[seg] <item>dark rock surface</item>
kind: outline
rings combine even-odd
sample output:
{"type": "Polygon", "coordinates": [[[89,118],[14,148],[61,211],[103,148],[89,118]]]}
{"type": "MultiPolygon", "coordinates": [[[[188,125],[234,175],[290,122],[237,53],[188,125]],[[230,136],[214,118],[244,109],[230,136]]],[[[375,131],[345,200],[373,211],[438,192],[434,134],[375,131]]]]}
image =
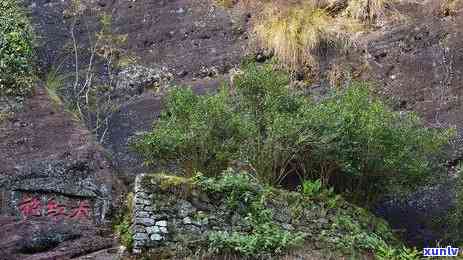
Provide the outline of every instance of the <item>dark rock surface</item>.
{"type": "MultiPolygon", "coordinates": [[[[160,96],[147,88],[152,86],[183,85],[192,85],[200,94],[218,87],[221,76],[238,63],[245,53],[247,17],[244,12],[235,10],[231,12],[216,6],[209,0],[191,1],[187,0],[161,1],[141,0],[137,1],[103,0],[101,1],[82,1],[85,10],[76,26],[75,34],[78,45],[82,48],[88,47],[88,37],[100,29],[99,17],[104,14],[109,14],[112,19],[112,30],[115,35],[127,36],[127,42],[122,46],[126,54],[135,58],[136,63],[117,72],[116,90],[111,99],[117,108],[109,121],[108,134],[103,138],[102,143],[112,155],[118,171],[131,183],[135,174],[143,171],[142,160],[130,151],[127,144],[131,136],[137,133],[149,130],[153,122],[161,110],[160,96]]],[[[51,1],[28,1],[36,31],[40,36],[39,58],[44,72],[60,67],[60,74],[74,73],[74,60],[70,30],[73,19],[65,15],[70,3],[57,0],[51,1]]],[[[80,51],[78,57],[81,69],[88,63],[88,52],[80,51]]],[[[65,89],[72,88],[72,80],[66,84],[65,89]]],[[[104,67],[97,77],[104,78],[104,67]]]]}
{"type": "Polygon", "coordinates": [[[137,1],[115,1],[113,15],[116,32],[122,34],[128,34],[128,49],[138,54],[145,64],[157,64],[168,67],[174,75],[181,75],[186,73],[185,77],[199,76],[202,70],[214,67],[220,72],[226,72],[239,61],[243,54],[244,35],[238,30],[239,20],[245,19],[244,15],[234,17],[224,9],[214,6],[211,1],[205,0],[194,1],[186,0],[160,1],[141,0],[137,1]]]}
{"type": "Polygon", "coordinates": [[[428,126],[437,127],[457,126],[459,137],[455,142],[453,160],[458,162],[462,154],[458,150],[463,148],[463,105],[462,101],[463,89],[461,83],[463,79],[463,41],[463,13],[462,15],[463,5],[458,6],[460,11],[454,16],[439,16],[435,6],[443,1],[423,1],[423,3],[415,3],[412,10],[408,10],[406,14],[416,17],[403,25],[391,28],[385,28],[368,36],[366,46],[367,60],[371,70],[367,78],[371,79],[378,83],[380,93],[386,97],[391,98],[400,110],[409,110],[418,112],[422,117],[428,126]]]}
{"type": "Polygon", "coordinates": [[[114,246],[116,242],[105,229],[98,229],[91,225],[78,225],[73,222],[51,222],[45,218],[38,218],[33,220],[17,222],[7,217],[0,217],[0,223],[2,227],[2,232],[0,242],[0,248],[2,253],[0,259],[10,260],[23,259],[37,260],[42,259],[69,259],[114,246]]]}
{"type": "MultiPolygon", "coordinates": [[[[365,50],[370,71],[365,78],[376,82],[378,91],[381,95],[391,100],[397,110],[408,111],[416,111],[423,119],[427,126],[434,127],[457,127],[457,137],[451,144],[448,167],[456,166],[463,158],[463,88],[461,83],[463,79],[462,69],[463,65],[463,6],[461,2],[456,8],[456,13],[451,16],[443,16],[439,14],[440,7],[443,1],[411,2],[398,7],[406,14],[410,16],[410,20],[400,26],[388,27],[382,29],[369,35],[365,38],[365,50]]],[[[405,229],[405,237],[410,244],[420,246],[426,245],[433,246],[444,236],[446,226],[436,230],[430,220],[444,216],[454,204],[454,185],[442,184],[438,186],[425,188],[413,194],[405,200],[388,200],[378,207],[377,213],[389,220],[394,228],[405,229]]],[[[452,175],[454,171],[451,168],[448,175],[452,175]]],[[[451,183],[451,179],[443,182],[451,183]]],[[[446,176],[438,178],[444,180],[446,176]]]]}
{"type": "Polygon", "coordinates": [[[455,199],[454,192],[455,186],[450,182],[432,187],[428,187],[421,190],[404,199],[390,199],[380,203],[375,209],[375,213],[387,219],[392,227],[399,230],[406,242],[413,246],[422,247],[434,247],[437,241],[441,241],[449,227],[444,223],[440,223],[440,226],[433,222],[444,216],[451,209],[454,204],[455,199]]]}

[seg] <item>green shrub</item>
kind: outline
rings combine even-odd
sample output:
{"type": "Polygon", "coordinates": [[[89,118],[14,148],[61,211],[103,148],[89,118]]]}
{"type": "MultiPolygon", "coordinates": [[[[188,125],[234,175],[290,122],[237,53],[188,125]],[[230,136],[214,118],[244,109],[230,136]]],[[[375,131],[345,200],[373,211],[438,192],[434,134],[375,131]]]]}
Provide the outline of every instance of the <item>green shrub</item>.
{"type": "Polygon", "coordinates": [[[317,181],[304,181],[302,185],[302,191],[305,196],[311,196],[319,194],[322,189],[322,185],[320,179],[315,180],[317,181]]]}
{"type": "Polygon", "coordinates": [[[382,260],[416,260],[420,259],[420,253],[415,249],[408,248],[401,244],[394,236],[389,226],[383,220],[374,218],[362,208],[356,208],[350,211],[355,214],[346,214],[346,212],[339,212],[329,230],[323,231],[325,240],[336,237],[335,242],[337,247],[341,250],[346,252],[357,251],[366,251],[371,252],[375,255],[375,259],[382,260]],[[342,235],[338,236],[340,232],[342,235]]]}
{"type": "Polygon", "coordinates": [[[248,125],[248,121],[240,114],[235,112],[225,88],[218,95],[197,96],[189,89],[175,89],[170,92],[166,102],[166,110],[154,126],[154,131],[144,136],[142,141],[137,143],[136,147],[145,157],[148,164],[155,162],[166,163],[177,161],[183,164],[184,168],[191,173],[195,170],[211,174],[218,172],[226,168],[228,161],[239,158],[239,152],[240,144],[246,141],[249,136],[253,135],[254,130],[248,125]]]}
{"type": "Polygon", "coordinates": [[[252,233],[226,232],[214,232],[209,235],[209,250],[214,253],[233,252],[239,253],[246,256],[259,256],[269,254],[279,254],[292,247],[299,246],[303,241],[305,237],[301,234],[294,234],[279,227],[271,223],[266,223],[257,225],[252,233]]]}
{"type": "Polygon", "coordinates": [[[33,66],[32,65],[33,56],[32,45],[32,37],[31,28],[27,16],[20,6],[20,2],[16,0],[2,0],[0,3],[0,96],[25,96],[30,92],[32,85],[33,66]]]}
{"type": "Polygon", "coordinates": [[[243,73],[234,78],[233,87],[224,86],[218,94],[197,96],[189,89],[174,89],[167,97],[166,110],[154,125],[153,131],[143,136],[136,142],[135,147],[146,159],[147,163],[168,162],[180,162],[188,172],[200,171],[211,176],[223,170],[233,161],[243,161],[256,175],[259,180],[271,184],[280,184],[290,173],[306,179],[320,179],[322,186],[332,185],[339,192],[353,192],[359,198],[372,198],[376,195],[416,185],[438,169],[438,157],[441,149],[452,135],[454,131],[425,128],[416,115],[394,112],[378,99],[371,96],[368,84],[356,83],[344,90],[338,91],[318,103],[288,87],[288,76],[267,65],[261,67],[254,64],[245,64],[243,73]]]}
{"type": "Polygon", "coordinates": [[[335,193],[333,187],[323,187],[320,179],[313,181],[308,180],[304,180],[300,188],[302,195],[303,195],[312,199],[316,199],[324,202],[328,208],[333,208],[337,207],[338,203],[341,199],[340,195],[335,193]]]}
{"type": "Polygon", "coordinates": [[[307,124],[317,133],[319,142],[307,167],[320,174],[323,184],[330,183],[357,193],[363,201],[370,195],[374,195],[387,190],[397,192],[404,188],[411,188],[422,182],[430,174],[439,170],[439,161],[442,148],[454,134],[454,129],[443,130],[426,128],[415,113],[403,114],[393,111],[378,99],[371,96],[368,85],[361,83],[356,83],[346,90],[336,93],[316,106],[310,106],[302,110],[307,124]]]}

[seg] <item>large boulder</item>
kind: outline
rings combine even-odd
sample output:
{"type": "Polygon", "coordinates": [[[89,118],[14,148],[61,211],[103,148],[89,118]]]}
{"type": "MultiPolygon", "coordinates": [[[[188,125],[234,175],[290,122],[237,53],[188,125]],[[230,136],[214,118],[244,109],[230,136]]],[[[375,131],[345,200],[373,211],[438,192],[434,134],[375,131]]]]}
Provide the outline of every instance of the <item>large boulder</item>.
{"type": "Polygon", "coordinates": [[[118,206],[125,189],[118,180],[102,148],[95,144],[89,131],[85,130],[72,116],[48,97],[44,89],[37,87],[35,95],[26,101],[24,111],[18,113],[1,124],[0,153],[0,216],[2,223],[2,231],[0,235],[0,248],[8,254],[7,259],[65,259],[113,246],[115,242],[110,232],[107,231],[114,211],[118,206]]]}

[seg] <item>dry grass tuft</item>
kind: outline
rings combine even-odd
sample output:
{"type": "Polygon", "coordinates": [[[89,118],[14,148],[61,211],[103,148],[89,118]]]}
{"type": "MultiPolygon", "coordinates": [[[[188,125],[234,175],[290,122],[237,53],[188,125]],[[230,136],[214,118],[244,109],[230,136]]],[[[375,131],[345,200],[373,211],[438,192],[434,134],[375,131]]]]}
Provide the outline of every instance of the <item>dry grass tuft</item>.
{"type": "Polygon", "coordinates": [[[459,0],[444,0],[441,5],[440,15],[445,16],[455,16],[458,12],[460,10],[463,8],[463,1],[459,0]]]}
{"type": "Polygon", "coordinates": [[[335,10],[332,4],[339,1],[307,1],[302,3],[294,4],[279,5],[274,3],[265,5],[263,13],[257,20],[254,27],[254,31],[258,44],[262,47],[270,50],[278,57],[279,61],[286,65],[291,71],[301,67],[310,67],[315,66],[318,62],[317,57],[320,52],[327,48],[343,48],[349,45],[351,32],[360,29],[359,24],[351,19],[344,17],[333,17],[326,8],[330,7],[330,10],[335,10]]]}
{"type": "Polygon", "coordinates": [[[230,8],[234,6],[238,1],[236,0],[216,0],[214,1],[218,4],[217,5],[227,8],[230,8]]]}
{"type": "Polygon", "coordinates": [[[346,9],[346,13],[351,17],[361,21],[365,21],[371,22],[375,21],[379,17],[385,15],[385,9],[388,2],[387,0],[350,0],[348,5],[346,9]]]}

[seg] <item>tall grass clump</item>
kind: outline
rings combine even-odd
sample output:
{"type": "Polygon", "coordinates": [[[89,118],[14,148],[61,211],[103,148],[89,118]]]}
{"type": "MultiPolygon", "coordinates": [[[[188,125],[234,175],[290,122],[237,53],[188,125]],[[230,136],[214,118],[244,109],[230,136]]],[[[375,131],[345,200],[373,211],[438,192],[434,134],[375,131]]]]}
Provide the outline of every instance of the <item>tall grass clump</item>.
{"type": "Polygon", "coordinates": [[[220,93],[198,96],[187,88],[178,88],[171,91],[167,98],[165,112],[154,124],[152,131],[142,136],[133,146],[145,157],[147,164],[178,163],[189,173],[199,171],[212,176],[223,170],[234,161],[240,161],[247,165],[261,182],[278,185],[291,176],[301,179],[319,179],[324,186],[333,186],[337,191],[353,193],[363,198],[373,198],[378,194],[390,192],[399,187],[407,189],[418,184],[439,169],[439,156],[441,149],[452,135],[454,131],[425,128],[415,113],[403,114],[393,111],[378,99],[373,97],[367,84],[357,82],[346,89],[333,92],[331,96],[317,103],[310,98],[289,88],[287,74],[275,71],[268,65],[261,67],[254,64],[244,66],[244,73],[236,76],[233,87],[223,87],[220,93]]]}
{"type": "Polygon", "coordinates": [[[358,20],[363,21],[372,22],[376,19],[384,14],[386,6],[388,2],[387,0],[350,0],[348,5],[346,9],[346,13],[350,16],[358,20]]]}
{"type": "Polygon", "coordinates": [[[359,24],[352,20],[345,18],[338,18],[331,15],[339,10],[339,3],[335,2],[331,3],[327,3],[321,2],[316,4],[312,1],[303,1],[302,3],[281,5],[277,4],[265,4],[262,15],[257,18],[253,30],[257,42],[260,46],[273,52],[280,62],[290,70],[295,70],[306,67],[313,67],[317,65],[320,54],[324,52],[327,48],[342,49],[350,45],[350,33],[360,28],[359,24]]]}
{"type": "Polygon", "coordinates": [[[2,0],[0,3],[0,97],[5,96],[15,97],[28,95],[32,87],[32,83],[33,67],[32,63],[33,57],[33,51],[32,47],[33,43],[32,32],[28,19],[24,11],[20,6],[20,1],[14,0],[2,0]]]}
{"type": "Polygon", "coordinates": [[[298,71],[317,70],[317,66],[324,53],[329,49],[340,52],[355,45],[355,38],[357,33],[366,30],[381,17],[385,17],[388,6],[391,1],[385,0],[297,0],[293,1],[260,1],[260,8],[253,23],[253,34],[258,47],[271,51],[283,66],[290,71],[298,71]]]}

